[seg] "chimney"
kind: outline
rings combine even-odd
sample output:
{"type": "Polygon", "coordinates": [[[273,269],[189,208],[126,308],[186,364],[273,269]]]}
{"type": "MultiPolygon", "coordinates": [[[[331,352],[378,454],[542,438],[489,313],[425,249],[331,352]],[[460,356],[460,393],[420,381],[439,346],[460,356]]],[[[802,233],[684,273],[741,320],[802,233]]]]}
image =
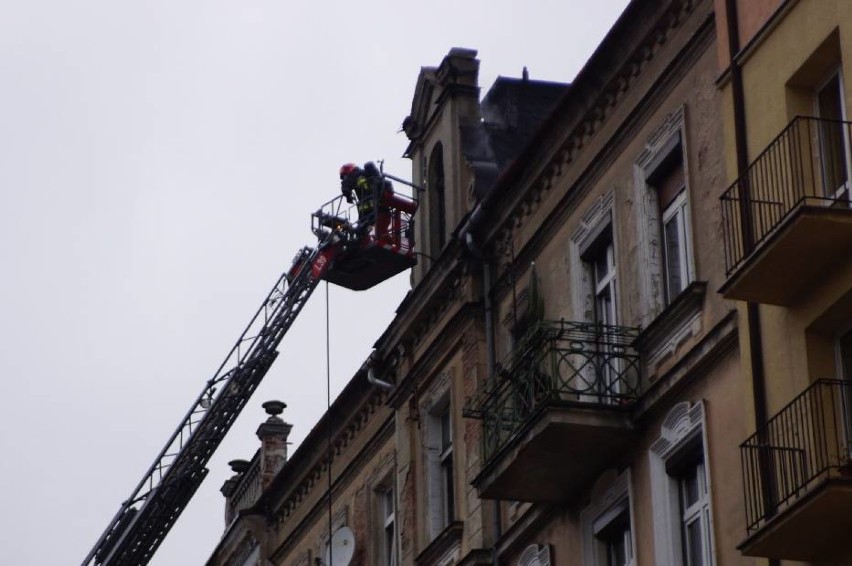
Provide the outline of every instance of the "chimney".
{"type": "Polygon", "coordinates": [[[265,489],[285,463],[287,458],[287,440],[293,425],[284,422],[279,416],[286,407],[285,402],[274,400],[266,402],[262,406],[270,417],[259,426],[256,433],[261,442],[260,457],[261,489],[265,489]]]}

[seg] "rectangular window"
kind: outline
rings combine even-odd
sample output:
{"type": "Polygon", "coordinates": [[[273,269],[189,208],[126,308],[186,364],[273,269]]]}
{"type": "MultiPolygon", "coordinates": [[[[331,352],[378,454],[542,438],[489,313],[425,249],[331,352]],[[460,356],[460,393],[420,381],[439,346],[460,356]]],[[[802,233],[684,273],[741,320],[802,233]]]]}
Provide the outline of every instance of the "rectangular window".
{"type": "Polygon", "coordinates": [[[650,472],[652,503],[654,511],[654,550],[657,564],[676,564],[686,566],[714,566],[712,515],[709,468],[706,464],[707,456],[704,431],[705,423],[703,402],[694,403],[682,402],[675,405],[664,418],[658,439],[650,445],[650,472]]]}
{"type": "Polygon", "coordinates": [[[602,240],[594,247],[592,252],[587,256],[586,261],[591,269],[594,292],[594,310],[595,322],[605,325],[612,325],[616,323],[616,294],[615,290],[616,272],[614,249],[611,231],[601,235],[602,240]]]}
{"type": "Polygon", "coordinates": [[[583,257],[590,278],[593,307],[593,322],[600,325],[596,331],[600,337],[600,342],[597,346],[595,363],[581,363],[583,367],[581,371],[586,384],[591,384],[595,395],[580,399],[587,402],[615,403],[622,392],[622,385],[619,378],[622,368],[618,359],[610,356],[610,342],[607,338],[610,327],[617,324],[616,267],[612,227],[611,223],[604,229],[593,243],[586,251],[583,257]]]}
{"type": "Polygon", "coordinates": [[[689,226],[686,193],[683,189],[674,200],[662,213],[663,228],[662,232],[663,240],[664,268],[666,292],[666,304],[671,303],[683,290],[689,281],[688,267],[690,263],[688,239],[689,235],[689,226]]]}
{"type": "Polygon", "coordinates": [[[704,464],[703,460],[685,466],[681,471],[678,478],[681,523],[682,545],[685,566],[707,566],[711,565],[710,548],[710,519],[709,496],[704,464]]]}
{"type": "Polygon", "coordinates": [[[850,147],[849,132],[842,122],[845,118],[845,110],[843,98],[842,79],[839,72],[831,76],[817,91],[815,97],[815,103],[817,115],[821,119],[819,141],[825,192],[825,197],[849,200],[848,183],[848,178],[850,147]]]}
{"type": "Polygon", "coordinates": [[[582,559],[582,566],[631,566],[635,565],[633,536],[631,523],[630,486],[630,473],[626,470],[604,490],[594,492],[588,506],[580,512],[580,522],[583,540],[582,559]]]}
{"type": "Polygon", "coordinates": [[[397,566],[396,549],[395,526],[395,508],[394,491],[392,487],[378,493],[379,507],[381,523],[380,562],[380,566],[397,566]]]}
{"type": "Polygon", "coordinates": [[[838,336],[836,347],[839,365],[839,374],[844,381],[843,392],[840,399],[841,406],[841,414],[844,420],[844,426],[846,438],[846,445],[847,457],[852,458],[852,329],[838,336]]]}
{"type": "Polygon", "coordinates": [[[671,303],[691,281],[690,270],[691,263],[690,228],[685,172],[681,144],[677,143],[657,166],[647,180],[650,187],[656,191],[659,218],[662,264],[663,294],[666,305],[671,303]]]}
{"type": "Polygon", "coordinates": [[[452,423],[449,405],[444,412],[442,412],[439,418],[440,426],[440,452],[439,456],[442,507],[442,526],[445,527],[454,520],[454,492],[453,469],[453,450],[452,423]]]}
{"type": "Polygon", "coordinates": [[[445,392],[441,399],[426,409],[427,418],[425,423],[423,445],[424,449],[425,493],[427,500],[423,509],[430,539],[433,539],[442,533],[455,519],[454,449],[452,406],[449,392],[445,392]]]}
{"type": "Polygon", "coordinates": [[[632,536],[628,514],[625,511],[596,536],[600,542],[601,554],[605,559],[602,563],[606,566],[627,566],[631,565],[633,561],[632,552],[632,536]]]}

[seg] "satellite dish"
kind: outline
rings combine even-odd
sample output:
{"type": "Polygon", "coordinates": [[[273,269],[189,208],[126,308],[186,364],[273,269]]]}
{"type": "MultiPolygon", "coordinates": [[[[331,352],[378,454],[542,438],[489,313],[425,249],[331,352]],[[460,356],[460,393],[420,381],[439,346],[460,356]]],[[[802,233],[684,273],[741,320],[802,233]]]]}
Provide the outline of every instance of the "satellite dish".
{"type": "Polygon", "coordinates": [[[348,566],[352,560],[355,549],[355,540],[354,535],[351,529],[347,527],[341,527],[333,533],[330,546],[326,544],[325,554],[323,563],[328,566],[348,566]]]}

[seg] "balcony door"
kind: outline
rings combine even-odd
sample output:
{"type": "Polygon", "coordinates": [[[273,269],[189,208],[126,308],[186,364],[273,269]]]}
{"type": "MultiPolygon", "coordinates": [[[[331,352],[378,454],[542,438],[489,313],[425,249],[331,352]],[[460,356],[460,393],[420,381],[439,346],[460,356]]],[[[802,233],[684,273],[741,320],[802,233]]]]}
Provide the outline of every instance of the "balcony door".
{"type": "Polygon", "coordinates": [[[819,143],[824,195],[817,195],[831,199],[849,202],[850,194],[849,172],[850,168],[850,132],[845,123],[846,117],[842,74],[838,71],[831,76],[817,91],[815,97],[816,112],[819,119],[819,143]]]}
{"type": "Polygon", "coordinates": [[[838,337],[837,344],[838,361],[844,384],[840,398],[842,409],[843,422],[846,436],[846,457],[852,459],[852,327],[838,337]]]}
{"type": "Polygon", "coordinates": [[[620,361],[611,348],[609,332],[616,323],[616,268],[614,246],[611,231],[607,240],[602,240],[594,256],[590,260],[594,290],[594,318],[601,343],[598,345],[596,358],[593,363],[595,368],[594,387],[599,397],[598,402],[607,403],[616,403],[623,388],[620,382],[620,361]]]}

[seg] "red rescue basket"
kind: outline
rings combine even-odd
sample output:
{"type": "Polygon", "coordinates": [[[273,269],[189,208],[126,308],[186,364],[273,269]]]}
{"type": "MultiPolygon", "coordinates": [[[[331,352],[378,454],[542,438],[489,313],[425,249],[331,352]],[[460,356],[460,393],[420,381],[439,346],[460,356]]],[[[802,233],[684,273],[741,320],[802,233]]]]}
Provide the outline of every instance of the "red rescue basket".
{"type": "Polygon", "coordinates": [[[377,179],[371,201],[362,202],[360,212],[355,204],[347,202],[342,195],[330,201],[312,215],[312,229],[320,241],[312,267],[314,276],[352,290],[366,290],[415,265],[414,244],[414,215],[418,205],[414,199],[392,192],[388,184],[377,179]],[[378,202],[378,207],[369,205],[378,202]]]}

